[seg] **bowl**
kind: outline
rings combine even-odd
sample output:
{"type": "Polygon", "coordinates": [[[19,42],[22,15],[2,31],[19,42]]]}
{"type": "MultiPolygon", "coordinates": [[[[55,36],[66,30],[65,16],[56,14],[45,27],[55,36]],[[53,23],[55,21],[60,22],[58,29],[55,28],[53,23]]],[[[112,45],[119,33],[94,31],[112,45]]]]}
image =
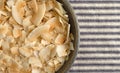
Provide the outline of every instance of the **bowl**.
{"type": "Polygon", "coordinates": [[[56,73],[67,73],[71,67],[73,63],[74,62],[77,55],[78,45],[79,41],[78,36],[79,38],[78,31],[79,31],[78,28],[78,23],[75,15],[73,10],[68,1],[69,0],[58,0],[62,5],[63,3],[63,6],[68,15],[69,19],[69,23],[71,26],[71,30],[69,31],[73,34],[74,38],[73,45],[74,43],[74,49],[76,50],[72,51],[71,52],[68,59],[64,64],[56,73]]]}

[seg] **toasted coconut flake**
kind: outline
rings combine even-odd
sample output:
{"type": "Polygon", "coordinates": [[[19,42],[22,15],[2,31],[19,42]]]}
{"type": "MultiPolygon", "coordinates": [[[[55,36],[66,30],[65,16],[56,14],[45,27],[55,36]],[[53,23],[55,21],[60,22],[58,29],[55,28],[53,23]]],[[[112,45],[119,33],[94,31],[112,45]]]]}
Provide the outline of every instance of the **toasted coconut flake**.
{"type": "Polygon", "coordinates": [[[32,7],[34,12],[37,13],[38,11],[38,5],[36,0],[32,0],[32,7]]]}
{"type": "Polygon", "coordinates": [[[25,14],[25,10],[26,2],[23,0],[17,0],[16,4],[15,5],[17,9],[17,11],[20,17],[23,18],[24,14],[25,14]]]}
{"type": "Polygon", "coordinates": [[[9,8],[12,8],[13,4],[14,6],[15,0],[7,0],[7,2],[6,2],[9,8]]]}
{"type": "Polygon", "coordinates": [[[70,24],[68,24],[67,33],[66,42],[64,43],[68,43],[70,40],[70,24]]]}
{"type": "MultiPolygon", "coordinates": [[[[59,25],[59,21],[58,21],[57,17],[54,17],[52,18],[45,23],[45,25],[49,25],[50,27],[54,29],[55,27],[55,25],[59,25]]],[[[50,28],[49,27],[49,29],[50,29],[50,28]]]]}
{"type": "Polygon", "coordinates": [[[9,24],[13,25],[17,25],[17,23],[13,17],[10,17],[9,20],[9,24]]]}
{"type": "Polygon", "coordinates": [[[32,68],[32,73],[41,73],[40,70],[36,68],[32,68]]]}
{"type": "Polygon", "coordinates": [[[61,68],[62,64],[59,64],[55,65],[55,71],[57,71],[61,68]]]}
{"type": "Polygon", "coordinates": [[[67,50],[66,52],[67,48],[66,45],[57,45],[56,50],[58,56],[61,57],[68,55],[67,54],[67,50]]]}
{"type": "Polygon", "coordinates": [[[28,47],[32,47],[36,45],[36,41],[32,42],[30,42],[25,45],[28,47]]]}
{"type": "Polygon", "coordinates": [[[10,44],[6,41],[2,41],[2,47],[4,50],[5,51],[9,49],[10,48],[10,44]]]}
{"type": "Polygon", "coordinates": [[[40,5],[38,5],[38,12],[34,14],[32,20],[30,21],[32,21],[34,25],[39,25],[40,24],[42,19],[43,19],[46,9],[45,3],[44,2],[40,5]]]}
{"type": "Polygon", "coordinates": [[[7,21],[4,25],[0,25],[0,35],[6,36],[7,32],[8,34],[9,28],[7,27],[10,27],[6,25],[7,23],[7,21]]]}
{"type": "Polygon", "coordinates": [[[55,14],[53,11],[49,11],[51,12],[47,12],[46,11],[45,16],[47,20],[53,17],[55,14]]]}
{"type": "Polygon", "coordinates": [[[47,41],[42,39],[41,41],[41,45],[42,44],[45,46],[50,44],[51,43],[47,41]]]}
{"type": "MultiPolygon", "coordinates": [[[[25,16],[27,17],[32,15],[33,14],[33,10],[32,12],[29,7],[27,5],[23,8],[25,8],[25,16]]],[[[28,3],[28,5],[29,5],[29,4],[28,3]]]]}
{"type": "Polygon", "coordinates": [[[56,25],[53,25],[55,29],[56,32],[59,33],[64,33],[62,34],[66,33],[65,28],[63,28],[63,26],[60,22],[59,18],[56,17],[55,21],[54,21],[56,25]],[[62,30],[61,31],[61,29],[62,29],[62,30]]]}
{"type": "Polygon", "coordinates": [[[57,57],[57,59],[62,65],[65,61],[65,57],[57,57]]]}
{"type": "Polygon", "coordinates": [[[62,34],[58,34],[58,35],[55,40],[55,44],[60,45],[64,43],[65,41],[65,36],[62,34]]]}
{"type": "Polygon", "coordinates": [[[43,25],[39,26],[32,31],[28,36],[28,39],[32,41],[33,41],[39,37],[41,34],[42,38],[43,38],[48,41],[51,41],[51,38],[54,38],[52,34],[54,32],[49,33],[51,32],[48,31],[54,29],[55,25],[57,22],[57,20],[55,16],[54,18],[53,18],[49,20],[43,25]]]}
{"type": "Polygon", "coordinates": [[[68,24],[68,21],[66,21],[61,17],[59,17],[59,20],[62,25],[63,29],[64,27],[65,29],[68,24]]]}
{"type": "Polygon", "coordinates": [[[16,38],[20,37],[22,33],[20,29],[14,28],[13,30],[13,34],[14,38],[16,38]]]}
{"type": "Polygon", "coordinates": [[[71,41],[75,38],[70,36],[70,26],[68,22],[68,16],[60,3],[55,0],[8,0],[1,0],[0,3],[0,50],[0,73],[2,69],[2,73],[8,72],[9,73],[55,73],[64,63],[69,57],[71,50],[74,50],[74,47],[72,42],[71,41]]]}
{"type": "Polygon", "coordinates": [[[57,2],[58,8],[62,14],[66,14],[66,12],[63,7],[61,3],[57,2]]]}
{"type": "MultiPolygon", "coordinates": [[[[2,45],[3,40],[0,40],[0,48],[2,45]]],[[[1,54],[1,50],[0,52],[1,54]]]]}
{"type": "Polygon", "coordinates": [[[39,42],[39,45],[35,47],[33,46],[32,48],[37,51],[39,51],[44,48],[46,48],[41,44],[39,42]]]}
{"type": "Polygon", "coordinates": [[[22,31],[21,40],[22,41],[24,41],[26,37],[26,35],[27,35],[25,31],[22,31]]]}
{"type": "Polygon", "coordinates": [[[49,11],[55,7],[54,3],[52,3],[54,2],[50,0],[46,2],[46,8],[47,6],[46,11],[49,11]]]}
{"type": "Polygon", "coordinates": [[[41,36],[41,37],[51,43],[54,43],[53,39],[54,41],[57,35],[55,32],[44,32],[46,33],[42,33],[41,36]]]}
{"type": "Polygon", "coordinates": [[[32,49],[27,47],[21,47],[20,49],[19,47],[19,51],[23,56],[27,57],[30,57],[33,53],[32,49]]]}
{"type": "Polygon", "coordinates": [[[38,58],[39,58],[39,51],[35,50],[34,52],[34,56],[38,58]]]}
{"type": "Polygon", "coordinates": [[[7,13],[4,11],[0,10],[0,17],[2,15],[7,16],[7,13]]]}
{"type": "Polygon", "coordinates": [[[55,71],[54,67],[47,66],[46,68],[45,66],[45,72],[50,73],[55,73],[55,71]]]}
{"type": "Polygon", "coordinates": [[[0,24],[3,25],[7,20],[8,16],[5,16],[1,15],[0,18],[0,24]]]}
{"type": "Polygon", "coordinates": [[[15,43],[15,40],[13,36],[7,36],[5,40],[10,43],[15,43]]]}
{"type": "Polygon", "coordinates": [[[70,42],[70,50],[74,50],[73,42],[70,42]]]}
{"type": "Polygon", "coordinates": [[[5,25],[0,25],[0,34],[3,35],[7,34],[8,30],[8,27],[4,26],[5,25]]]}
{"type": "Polygon", "coordinates": [[[22,19],[17,11],[16,6],[12,6],[12,15],[15,20],[18,24],[22,24],[22,19]]]}
{"type": "Polygon", "coordinates": [[[41,62],[38,58],[34,57],[30,57],[29,60],[29,64],[30,64],[35,67],[40,67],[41,68],[42,67],[42,63],[41,62]]]}
{"type": "Polygon", "coordinates": [[[53,44],[51,44],[45,47],[48,48],[50,51],[50,58],[54,58],[56,55],[56,48],[55,50],[56,46],[53,44]]]}
{"type": "Polygon", "coordinates": [[[47,31],[47,27],[45,26],[40,26],[36,28],[28,35],[28,39],[31,41],[34,41],[35,40],[40,36],[41,32],[45,31],[46,29],[47,31]]]}
{"type": "Polygon", "coordinates": [[[10,49],[12,54],[14,55],[18,55],[19,54],[18,49],[18,47],[13,47],[10,49]]]}
{"type": "Polygon", "coordinates": [[[42,50],[41,48],[39,55],[41,59],[42,62],[48,61],[50,59],[50,55],[51,51],[49,48],[43,48],[42,50]]]}
{"type": "Polygon", "coordinates": [[[19,73],[20,71],[17,65],[15,64],[11,64],[9,68],[8,66],[7,72],[10,73],[19,73]]]}
{"type": "Polygon", "coordinates": [[[60,63],[58,60],[54,60],[54,64],[56,65],[60,63]]]}
{"type": "MultiPolygon", "coordinates": [[[[28,32],[32,32],[31,31],[35,30],[36,26],[35,28],[35,25],[30,25],[32,26],[28,26],[28,32]]],[[[28,33],[28,34],[29,34],[30,33],[28,33]]]]}
{"type": "Polygon", "coordinates": [[[54,58],[56,55],[57,54],[56,51],[55,47],[57,47],[55,45],[51,45],[51,56],[50,54],[51,58],[54,58]]]}
{"type": "Polygon", "coordinates": [[[11,28],[8,28],[9,31],[7,32],[6,36],[12,36],[13,37],[12,31],[11,28]]]}
{"type": "Polygon", "coordinates": [[[7,6],[5,6],[6,10],[9,10],[7,11],[11,12],[11,9],[7,6]]]}
{"type": "Polygon", "coordinates": [[[32,22],[29,20],[33,17],[31,16],[26,17],[23,21],[23,23],[22,23],[24,27],[28,27],[28,26],[32,25],[32,22]]]}
{"type": "Polygon", "coordinates": [[[64,20],[68,22],[69,21],[68,18],[69,17],[67,17],[60,12],[58,8],[54,8],[54,9],[64,20]]]}
{"type": "Polygon", "coordinates": [[[56,58],[54,61],[55,67],[55,71],[59,70],[62,65],[56,58]]]}
{"type": "Polygon", "coordinates": [[[65,25],[61,17],[59,17],[59,20],[62,25],[62,27],[66,28],[65,27],[65,25]]]}
{"type": "Polygon", "coordinates": [[[25,2],[22,0],[17,0],[16,4],[14,5],[16,6],[12,6],[12,15],[14,19],[15,19],[18,24],[22,24],[24,14],[25,10],[24,11],[25,2]]]}
{"type": "Polygon", "coordinates": [[[48,65],[52,67],[56,66],[54,64],[54,60],[50,60],[49,62],[48,60],[48,65]]]}
{"type": "Polygon", "coordinates": [[[0,10],[4,10],[5,2],[7,0],[0,0],[0,10]]]}
{"type": "Polygon", "coordinates": [[[0,34],[0,39],[3,39],[7,36],[5,35],[0,34]]]}

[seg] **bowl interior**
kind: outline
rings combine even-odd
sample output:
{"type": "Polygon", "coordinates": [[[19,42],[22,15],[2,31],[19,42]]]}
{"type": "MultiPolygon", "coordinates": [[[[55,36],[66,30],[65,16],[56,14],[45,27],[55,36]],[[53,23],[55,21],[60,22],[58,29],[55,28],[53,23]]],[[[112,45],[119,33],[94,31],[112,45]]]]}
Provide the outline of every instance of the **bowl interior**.
{"type": "Polygon", "coordinates": [[[70,68],[73,63],[73,61],[74,61],[77,54],[78,44],[78,26],[77,21],[72,8],[71,7],[68,1],[66,0],[58,0],[59,2],[63,4],[63,6],[67,13],[69,17],[69,22],[71,26],[71,31],[69,31],[73,34],[74,38],[73,45],[74,43],[74,49],[76,50],[72,51],[71,52],[69,56],[69,58],[64,64],[56,73],[66,73],[70,68]]]}

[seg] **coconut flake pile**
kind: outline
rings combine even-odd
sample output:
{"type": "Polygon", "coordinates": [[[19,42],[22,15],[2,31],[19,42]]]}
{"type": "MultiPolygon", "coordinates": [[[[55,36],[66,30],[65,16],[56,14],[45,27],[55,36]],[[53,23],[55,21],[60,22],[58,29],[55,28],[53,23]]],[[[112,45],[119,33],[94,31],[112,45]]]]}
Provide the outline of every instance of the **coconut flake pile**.
{"type": "Polygon", "coordinates": [[[71,50],[74,50],[72,40],[75,40],[70,32],[70,26],[68,16],[63,8],[61,3],[60,3],[55,0],[0,0],[0,73],[54,73],[59,70],[64,63],[68,58],[69,54],[70,54],[71,50]]]}

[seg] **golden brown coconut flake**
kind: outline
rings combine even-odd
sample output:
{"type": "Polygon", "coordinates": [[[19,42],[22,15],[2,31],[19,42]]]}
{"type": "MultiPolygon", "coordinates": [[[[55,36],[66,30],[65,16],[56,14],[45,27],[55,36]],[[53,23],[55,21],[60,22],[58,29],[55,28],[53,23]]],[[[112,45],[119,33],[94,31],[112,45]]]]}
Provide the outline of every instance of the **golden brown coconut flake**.
{"type": "Polygon", "coordinates": [[[24,6],[26,5],[25,1],[21,0],[17,0],[16,4],[12,6],[12,15],[14,19],[15,19],[18,24],[22,24],[23,17],[25,13],[24,6]]]}
{"type": "Polygon", "coordinates": [[[0,0],[0,10],[4,10],[5,2],[7,0],[0,0]]]}
{"type": "Polygon", "coordinates": [[[2,73],[35,73],[54,73],[59,70],[64,63],[68,57],[72,49],[73,51],[74,49],[74,47],[73,42],[70,41],[74,39],[74,37],[70,35],[70,26],[68,22],[68,16],[65,11],[62,4],[58,2],[55,0],[1,0],[0,3],[0,50],[0,69],[2,73]]]}
{"type": "Polygon", "coordinates": [[[36,13],[38,12],[38,5],[36,0],[32,0],[32,8],[35,14],[36,13]]]}
{"type": "Polygon", "coordinates": [[[31,20],[34,25],[39,25],[41,22],[44,16],[46,9],[45,3],[43,2],[42,4],[38,5],[38,11],[37,12],[33,14],[33,18],[31,20]]]}

